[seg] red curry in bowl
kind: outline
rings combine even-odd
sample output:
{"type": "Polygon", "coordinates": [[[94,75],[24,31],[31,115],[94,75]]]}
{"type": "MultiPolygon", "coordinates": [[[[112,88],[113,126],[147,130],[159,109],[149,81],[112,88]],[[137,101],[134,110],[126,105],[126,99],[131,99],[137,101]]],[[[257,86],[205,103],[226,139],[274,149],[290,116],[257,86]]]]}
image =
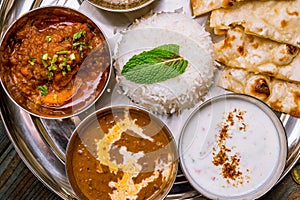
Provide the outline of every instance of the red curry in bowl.
{"type": "Polygon", "coordinates": [[[178,164],[178,156],[175,142],[168,128],[157,118],[151,114],[139,108],[126,106],[117,106],[99,110],[88,117],[78,126],[72,135],[67,148],[66,163],[66,170],[71,186],[80,199],[122,200],[133,199],[140,200],[145,199],[149,200],[162,199],[167,195],[172,186],[176,176],[178,164]]]}
{"type": "Polygon", "coordinates": [[[109,48],[104,36],[100,29],[89,18],[75,10],[68,8],[67,7],[46,7],[37,9],[30,12],[20,18],[10,27],[1,43],[1,80],[5,90],[12,99],[20,106],[31,113],[41,117],[54,118],[66,117],[77,114],[87,108],[100,96],[108,81],[110,74],[111,58],[109,48]]]}

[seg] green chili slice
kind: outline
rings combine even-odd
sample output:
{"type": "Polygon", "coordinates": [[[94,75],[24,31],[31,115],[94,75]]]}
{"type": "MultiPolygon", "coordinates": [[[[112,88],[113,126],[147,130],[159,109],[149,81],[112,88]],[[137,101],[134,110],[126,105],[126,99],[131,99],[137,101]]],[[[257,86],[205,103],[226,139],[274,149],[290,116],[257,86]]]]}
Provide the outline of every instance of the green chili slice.
{"type": "Polygon", "coordinates": [[[38,90],[40,91],[40,95],[42,96],[46,96],[48,93],[48,87],[45,85],[41,86],[38,86],[38,90]]]}
{"type": "Polygon", "coordinates": [[[61,51],[57,51],[56,54],[60,55],[64,55],[68,53],[68,50],[63,50],[61,51]]]}
{"type": "Polygon", "coordinates": [[[45,39],[48,43],[49,42],[52,40],[51,36],[46,36],[45,39]]]}
{"type": "Polygon", "coordinates": [[[78,32],[73,35],[73,41],[74,41],[82,37],[83,35],[84,37],[85,31],[83,30],[79,32],[78,32]]]}

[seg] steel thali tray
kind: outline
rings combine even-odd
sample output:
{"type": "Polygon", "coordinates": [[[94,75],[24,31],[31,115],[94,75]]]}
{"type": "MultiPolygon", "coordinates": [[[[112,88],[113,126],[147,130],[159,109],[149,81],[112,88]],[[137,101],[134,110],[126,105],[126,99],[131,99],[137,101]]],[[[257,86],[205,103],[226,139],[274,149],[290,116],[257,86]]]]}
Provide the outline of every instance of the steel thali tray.
{"type": "MultiPolygon", "coordinates": [[[[99,100],[87,111],[77,116],[61,120],[57,120],[41,119],[28,114],[16,106],[5,94],[2,87],[0,88],[1,110],[1,116],[9,137],[18,153],[24,162],[40,181],[63,199],[72,199],[76,197],[69,184],[66,175],[64,162],[67,143],[73,130],[79,122],[92,112],[104,106],[120,104],[132,104],[128,98],[120,95],[112,74],[112,77],[105,92],[99,100]]],[[[107,37],[113,50],[115,38],[118,32],[123,30],[136,19],[151,12],[158,12],[165,11],[190,13],[189,0],[163,0],[157,1],[143,9],[134,12],[126,13],[112,13],[100,10],[94,7],[88,3],[80,0],[12,0],[2,0],[0,3],[0,15],[2,19],[0,21],[1,35],[10,23],[25,12],[37,7],[49,5],[61,5],[73,8],[78,9],[96,21],[103,30],[107,37]]],[[[286,167],[281,179],[288,173],[298,160],[300,156],[300,120],[288,115],[277,113],[283,124],[286,130],[288,142],[288,155],[286,167]]],[[[174,185],[167,199],[176,199],[193,198],[200,195],[190,186],[181,171],[179,171],[174,185]]],[[[161,117],[173,132],[175,139],[178,139],[180,130],[185,120],[192,111],[192,109],[183,112],[179,115],[175,115],[171,117],[161,117]]],[[[216,87],[209,92],[206,98],[209,98],[224,93],[224,91],[216,87]]],[[[200,18],[198,23],[203,23],[202,18],[200,18]]]]}

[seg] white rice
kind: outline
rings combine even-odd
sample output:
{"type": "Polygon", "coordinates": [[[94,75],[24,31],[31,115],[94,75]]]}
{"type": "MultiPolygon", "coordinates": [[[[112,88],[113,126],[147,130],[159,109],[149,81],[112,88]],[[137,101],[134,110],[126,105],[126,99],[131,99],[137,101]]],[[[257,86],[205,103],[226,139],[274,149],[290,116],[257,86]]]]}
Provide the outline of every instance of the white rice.
{"type": "Polygon", "coordinates": [[[171,114],[189,108],[202,101],[213,81],[215,67],[213,63],[212,46],[212,42],[209,33],[205,31],[205,28],[193,19],[181,13],[160,13],[141,19],[129,27],[128,31],[124,32],[116,46],[115,53],[115,65],[118,83],[122,89],[124,94],[128,96],[132,101],[142,106],[155,113],[162,114],[171,114]],[[177,43],[180,47],[180,54],[190,62],[184,73],[174,78],[162,82],[151,84],[137,84],[130,81],[121,75],[122,68],[129,59],[135,54],[139,53],[143,50],[149,50],[160,45],[169,43],[177,43]]]}

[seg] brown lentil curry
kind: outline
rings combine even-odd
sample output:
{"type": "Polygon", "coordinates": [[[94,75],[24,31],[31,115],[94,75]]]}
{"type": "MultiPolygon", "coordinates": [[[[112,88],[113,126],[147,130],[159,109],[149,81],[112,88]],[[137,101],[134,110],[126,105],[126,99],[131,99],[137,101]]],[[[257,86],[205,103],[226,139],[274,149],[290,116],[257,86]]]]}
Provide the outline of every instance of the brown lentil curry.
{"type": "Polygon", "coordinates": [[[16,102],[35,113],[43,113],[43,115],[59,115],[74,111],[76,105],[79,107],[88,103],[91,95],[97,95],[103,88],[108,76],[110,61],[108,48],[100,31],[91,24],[87,22],[78,22],[63,16],[49,15],[51,16],[45,16],[38,20],[34,19],[28,21],[10,38],[8,43],[4,50],[2,58],[2,63],[5,68],[5,72],[4,79],[6,86],[16,102]],[[62,108],[63,109],[70,108],[61,112],[57,110],[62,108]],[[56,108],[58,113],[52,109],[47,108],[56,108]]]}
{"type": "Polygon", "coordinates": [[[151,0],[89,0],[89,2],[90,2],[101,7],[101,8],[105,8],[111,10],[129,10],[140,6],[145,4],[149,2],[151,0]]]}
{"type": "Polygon", "coordinates": [[[84,127],[82,132],[76,132],[81,137],[76,137],[72,144],[71,153],[68,149],[67,164],[67,168],[70,180],[73,187],[78,192],[80,199],[128,199],[129,196],[134,197],[130,199],[162,199],[161,192],[167,185],[171,183],[176,174],[176,154],[175,145],[170,137],[166,133],[166,129],[152,120],[149,116],[141,114],[131,110],[129,116],[123,113],[110,111],[98,119],[84,127]],[[133,126],[140,127],[145,135],[142,137],[134,131],[127,129],[133,126]],[[105,151],[109,156],[109,160],[105,160],[105,151]],[[111,146],[107,145],[108,141],[112,141],[111,146]],[[114,164],[117,165],[116,169],[112,169],[114,164]],[[123,133],[122,126],[126,127],[123,133]],[[105,144],[101,146],[100,143],[105,144]],[[129,124],[134,123],[135,125],[129,124]]]}

